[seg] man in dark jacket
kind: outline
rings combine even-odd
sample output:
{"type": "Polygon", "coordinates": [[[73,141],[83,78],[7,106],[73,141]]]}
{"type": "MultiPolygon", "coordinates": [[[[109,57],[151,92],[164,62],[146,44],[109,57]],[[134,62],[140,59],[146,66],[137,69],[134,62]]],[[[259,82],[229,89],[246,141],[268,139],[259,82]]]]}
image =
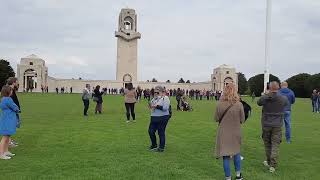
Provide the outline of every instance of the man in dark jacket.
{"type": "Polygon", "coordinates": [[[289,104],[288,99],[284,96],[278,94],[279,86],[278,82],[270,82],[270,92],[264,95],[258,100],[257,104],[262,107],[262,117],[261,121],[262,127],[262,136],[264,143],[266,155],[267,160],[262,163],[270,169],[268,170],[272,173],[274,172],[277,165],[277,161],[282,135],[282,130],[281,130],[283,123],[284,115],[284,111],[285,107],[289,104]]]}
{"type": "Polygon", "coordinates": [[[295,102],[295,96],[294,92],[290,89],[288,87],[288,83],[286,82],[282,82],[281,85],[281,89],[279,90],[279,94],[287,97],[289,104],[285,107],[284,112],[284,120],[286,132],[285,134],[287,143],[291,144],[291,107],[295,102]]]}
{"type": "MultiPolygon", "coordinates": [[[[10,77],[7,81],[7,85],[9,85],[12,89],[12,93],[11,97],[13,101],[19,108],[21,110],[20,104],[18,98],[16,94],[17,89],[18,91],[19,86],[17,78],[13,77],[10,77]]],[[[10,139],[10,145],[11,147],[15,147],[18,146],[18,143],[12,139],[10,139]]],[[[19,115],[17,113],[17,120],[18,118],[17,127],[20,128],[20,124],[21,124],[19,115]]]]}

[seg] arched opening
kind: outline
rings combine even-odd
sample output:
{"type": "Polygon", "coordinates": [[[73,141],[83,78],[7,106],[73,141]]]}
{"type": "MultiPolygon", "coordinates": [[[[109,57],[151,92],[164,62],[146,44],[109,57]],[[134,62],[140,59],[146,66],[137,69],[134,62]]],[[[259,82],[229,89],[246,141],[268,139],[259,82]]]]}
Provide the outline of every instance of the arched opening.
{"type": "Polygon", "coordinates": [[[131,30],[132,29],[131,24],[131,23],[127,21],[123,24],[125,25],[125,30],[131,30]]]}
{"type": "Polygon", "coordinates": [[[230,77],[228,77],[224,79],[224,86],[229,85],[227,84],[233,83],[233,79],[230,77]]]}
{"type": "Polygon", "coordinates": [[[132,76],[129,74],[125,74],[123,77],[123,86],[126,87],[128,83],[132,83],[132,76]]]}
{"type": "Polygon", "coordinates": [[[36,89],[37,87],[37,72],[33,69],[28,69],[24,72],[23,83],[23,87],[24,91],[31,91],[32,93],[33,89],[36,89]]]}
{"type": "Polygon", "coordinates": [[[128,16],[124,18],[124,26],[125,30],[132,30],[133,29],[132,24],[133,26],[133,19],[129,16],[128,16]]]}

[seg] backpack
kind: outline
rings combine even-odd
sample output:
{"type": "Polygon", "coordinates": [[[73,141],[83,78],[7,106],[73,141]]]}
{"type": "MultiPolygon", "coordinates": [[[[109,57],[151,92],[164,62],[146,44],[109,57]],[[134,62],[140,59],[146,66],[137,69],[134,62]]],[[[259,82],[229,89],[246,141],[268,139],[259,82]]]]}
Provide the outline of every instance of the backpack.
{"type": "Polygon", "coordinates": [[[240,102],[242,103],[244,109],[245,119],[246,121],[251,114],[252,110],[252,109],[250,105],[244,101],[241,100],[240,102]]]}

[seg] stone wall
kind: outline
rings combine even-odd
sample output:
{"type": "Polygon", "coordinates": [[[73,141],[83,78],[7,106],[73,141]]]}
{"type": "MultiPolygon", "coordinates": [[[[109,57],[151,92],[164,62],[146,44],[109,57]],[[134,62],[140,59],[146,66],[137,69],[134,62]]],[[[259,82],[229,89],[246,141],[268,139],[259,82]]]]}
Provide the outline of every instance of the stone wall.
{"type": "MultiPolygon", "coordinates": [[[[49,76],[48,80],[48,84],[49,92],[55,92],[56,87],[58,87],[60,93],[60,87],[64,87],[66,92],[70,92],[70,87],[72,87],[74,93],[81,93],[84,88],[86,84],[90,84],[91,87],[94,87],[100,84],[101,88],[115,88],[119,89],[123,87],[124,86],[123,82],[119,81],[103,80],[89,80],[67,79],[57,79],[49,76]]],[[[158,85],[164,86],[168,89],[175,89],[180,88],[186,90],[195,89],[204,90],[202,89],[211,90],[212,86],[212,82],[190,83],[176,83],[154,82],[135,82],[137,83],[133,83],[134,87],[140,87],[143,89],[149,89],[153,88],[158,85]]]]}

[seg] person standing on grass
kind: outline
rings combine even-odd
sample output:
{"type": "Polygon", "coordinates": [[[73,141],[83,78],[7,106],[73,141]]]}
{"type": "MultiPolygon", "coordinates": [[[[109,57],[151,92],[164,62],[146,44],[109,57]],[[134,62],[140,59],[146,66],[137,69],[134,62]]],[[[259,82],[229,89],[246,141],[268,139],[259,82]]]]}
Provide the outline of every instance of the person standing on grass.
{"type": "Polygon", "coordinates": [[[288,83],[286,82],[282,82],[281,85],[281,89],[279,90],[279,94],[287,97],[289,104],[285,107],[284,116],[284,120],[286,132],[285,133],[286,138],[286,142],[290,144],[291,142],[291,107],[295,102],[295,96],[294,92],[290,89],[288,87],[288,83]]]}
{"type": "Polygon", "coordinates": [[[217,105],[215,113],[215,120],[220,124],[217,131],[216,142],[215,150],[216,148],[216,158],[223,158],[223,164],[226,180],[231,180],[230,159],[233,157],[236,173],[236,179],[240,180],[244,179],[241,173],[241,157],[240,153],[241,143],[241,125],[245,120],[245,116],[243,106],[241,102],[234,84],[230,83],[231,84],[226,85],[224,90],[223,95],[217,105]]]}
{"type": "Polygon", "coordinates": [[[255,101],[255,97],[256,97],[255,93],[253,92],[251,96],[252,100],[253,103],[255,101]]]}
{"type": "Polygon", "coordinates": [[[93,97],[96,103],[95,112],[95,114],[99,113],[100,115],[102,112],[102,106],[103,100],[102,96],[104,93],[104,91],[101,92],[100,89],[100,85],[97,85],[94,90],[93,97]]]}
{"type": "Polygon", "coordinates": [[[274,174],[277,164],[277,160],[282,137],[282,130],[284,115],[285,108],[289,105],[289,101],[286,97],[281,95],[278,93],[279,89],[279,83],[275,81],[270,83],[270,88],[268,93],[264,95],[258,100],[257,104],[262,107],[262,116],[261,120],[262,128],[262,136],[264,143],[266,155],[267,160],[262,163],[267,167],[268,167],[270,172],[274,174]]]}
{"type": "Polygon", "coordinates": [[[166,137],[165,136],[165,132],[167,124],[170,118],[170,101],[169,97],[164,94],[165,89],[161,86],[156,86],[155,89],[155,95],[154,97],[149,104],[149,107],[151,111],[151,118],[148,131],[150,137],[151,143],[150,150],[156,152],[164,152],[165,146],[166,137]],[[159,132],[158,133],[160,141],[159,147],[158,148],[156,135],[155,134],[157,130],[159,132]]]}
{"type": "Polygon", "coordinates": [[[16,128],[18,120],[17,117],[19,116],[15,115],[20,112],[19,108],[14,102],[10,96],[12,95],[13,91],[11,87],[7,85],[6,85],[2,87],[1,94],[1,101],[0,106],[1,110],[0,123],[0,135],[2,135],[2,137],[0,145],[0,159],[7,160],[11,159],[15,154],[13,154],[9,152],[9,148],[10,136],[14,135],[16,132],[16,128]]]}
{"type": "Polygon", "coordinates": [[[318,106],[317,104],[318,109],[318,113],[320,113],[320,90],[318,93],[318,106]]]}
{"type": "MultiPolygon", "coordinates": [[[[12,90],[12,93],[10,97],[12,98],[13,102],[17,105],[20,110],[21,110],[21,106],[20,105],[19,100],[16,94],[16,90],[17,92],[19,88],[18,79],[14,77],[10,77],[7,81],[7,86],[8,84],[11,88],[12,90]]],[[[10,144],[9,142],[10,147],[14,147],[18,146],[18,143],[11,138],[10,139],[10,144]]],[[[18,113],[17,115],[16,113],[18,121],[17,124],[17,128],[20,128],[21,124],[21,120],[18,113]]]]}
{"type": "Polygon", "coordinates": [[[137,93],[135,89],[134,88],[132,83],[128,83],[126,89],[124,91],[126,113],[127,121],[125,122],[129,123],[130,121],[130,114],[134,123],[135,121],[136,123],[135,116],[135,104],[137,100],[137,93]]]}
{"type": "Polygon", "coordinates": [[[183,96],[183,93],[181,89],[179,88],[178,87],[176,94],[177,107],[177,111],[181,111],[181,107],[180,109],[181,105],[181,103],[180,105],[181,101],[181,97],[183,96]]]}
{"type": "Polygon", "coordinates": [[[89,108],[89,102],[90,104],[89,100],[91,96],[90,93],[90,85],[88,84],[87,83],[85,88],[84,90],[83,88],[82,99],[84,105],[84,109],[83,114],[84,116],[88,116],[87,112],[89,108]]]}
{"type": "Polygon", "coordinates": [[[312,105],[313,109],[312,112],[316,112],[315,113],[319,112],[318,102],[319,100],[319,96],[317,92],[317,90],[313,90],[313,92],[311,96],[312,105]]]}

